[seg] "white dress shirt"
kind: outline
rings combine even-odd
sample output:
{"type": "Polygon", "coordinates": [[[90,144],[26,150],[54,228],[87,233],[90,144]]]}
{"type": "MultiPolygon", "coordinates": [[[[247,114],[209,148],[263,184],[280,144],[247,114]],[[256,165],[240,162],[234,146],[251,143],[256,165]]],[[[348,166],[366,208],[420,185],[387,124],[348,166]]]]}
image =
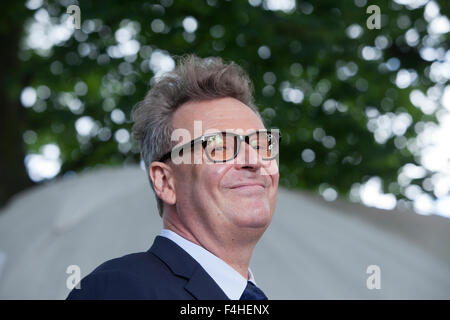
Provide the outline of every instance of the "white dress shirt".
{"type": "MultiPolygon", "coordinates": [[[[160,236],[166,237],[174,242],[184,250],[201,265],[204,269],[231,300],[239,300],[247,285],[247,281],[244,277],[225,262],[204,248],[182,237],[173,231],[166,229],[162,229],[160,236]]],[[[248,271],[248,280],[253,282],[256,285],[253,275],[250,269],[248,271]]]]}

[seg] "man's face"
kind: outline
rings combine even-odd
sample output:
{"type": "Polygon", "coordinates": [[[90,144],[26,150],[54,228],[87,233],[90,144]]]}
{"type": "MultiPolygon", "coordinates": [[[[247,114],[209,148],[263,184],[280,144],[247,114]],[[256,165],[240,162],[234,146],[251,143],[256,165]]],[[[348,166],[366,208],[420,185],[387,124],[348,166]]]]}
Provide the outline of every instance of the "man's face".
{"type": "MultiPolygon", "coordinates": [[[[201,164],[177,164],[170,163],[174,171],[177,212],[184,225],[189,227],[194,233],[209,229],[217,235],[224,235],[230,232],[235,233],[261,234],[269,225],[275,208],[278,186],[279,175],[276,160],[262,160],[255,150],[246,143],[241,141],[239,154],[234,160],[223,163],[212,163],[203,152],[202,148],[198,148],[195,152],[201,152],[201,164]]],[[[264,128],[263,124],[255,113],[249,107],[234,98],[222,98],[213,100],[198,102],[189,102],[183,105],[176,111],[172,120],[174,128],[183,128],[189,131],[192,139],[197,138],[199,133],[194,134],[194,121],[201,121],[202,133],[214,131],[230,131],[242,134],[247,134],[264,128]]]]}

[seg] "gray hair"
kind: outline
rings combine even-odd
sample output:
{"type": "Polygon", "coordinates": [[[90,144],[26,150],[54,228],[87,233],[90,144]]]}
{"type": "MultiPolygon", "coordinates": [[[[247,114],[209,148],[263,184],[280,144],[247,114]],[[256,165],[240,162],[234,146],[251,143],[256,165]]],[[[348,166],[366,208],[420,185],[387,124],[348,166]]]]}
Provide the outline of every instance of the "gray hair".
{"type": "Polygon", "coordinates": [[[261,118],[253,99],[253,85],[246,72],[238,65],[233,62],[225,63],[219,57],[200,58],[194,55],[181,56],[176,68],[171,72],[165,74],[159,80],[149,91],[143,100],[137,103],[132,112],[133,126],[133,136],[140,144],[141,154],[152,189],[155,193],[159,213],[162,218],[163,211],[163,202],[156,194],[153,183],[149,175],[149,166],[154,161],[158,161],[165,153],[169,152],[176,143],[171,141],[171,134],[174,129],[172,125],[172,117],[175,111],[183,104],[189,101],[202,101],[226,97],[235,98],[248,106],[261,118]]]}

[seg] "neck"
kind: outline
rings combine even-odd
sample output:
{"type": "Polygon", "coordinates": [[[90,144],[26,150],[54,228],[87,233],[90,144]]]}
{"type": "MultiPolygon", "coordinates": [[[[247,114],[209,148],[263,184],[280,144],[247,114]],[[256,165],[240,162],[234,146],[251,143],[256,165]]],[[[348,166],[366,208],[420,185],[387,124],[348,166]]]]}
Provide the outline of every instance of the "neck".
{"type": "Polygon", "coordinates": [[[163,224],[164,228],[176,233],[180,236],[204,248],[225,262],[240,274],[247,280],[249,278],[248,274],[249,264],[253,251],[258,239],[249,238],[247,237],[243,238],[243,233],[241,232],[234,234],[230,232],[222,234],[210,234],[206,232],[193,232],[181,224],[176,224],[170,219],[163,219],[163,224]]]}

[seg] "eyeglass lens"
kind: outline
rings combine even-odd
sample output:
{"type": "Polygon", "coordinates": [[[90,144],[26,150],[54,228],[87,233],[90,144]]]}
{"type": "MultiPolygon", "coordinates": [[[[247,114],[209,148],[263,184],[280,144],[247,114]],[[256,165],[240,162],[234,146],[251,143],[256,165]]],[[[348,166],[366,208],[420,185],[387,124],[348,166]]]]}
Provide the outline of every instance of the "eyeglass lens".
{"type": "MultiPolygon", "coordinates": [[[[219,134],[207,137],[207,142],[205,150],[212,161],[227,161],[233,159],[236,155],[238,147],[238,143],[240,143],[238,136],[227,133],[217,133],[219,134]]],[[[273,159],[278,153],[278,140],[274,134],[269,132],[259,132],[250,136],[249,137],[249,145],[258,152],[263,159],[273,159]]]]}

